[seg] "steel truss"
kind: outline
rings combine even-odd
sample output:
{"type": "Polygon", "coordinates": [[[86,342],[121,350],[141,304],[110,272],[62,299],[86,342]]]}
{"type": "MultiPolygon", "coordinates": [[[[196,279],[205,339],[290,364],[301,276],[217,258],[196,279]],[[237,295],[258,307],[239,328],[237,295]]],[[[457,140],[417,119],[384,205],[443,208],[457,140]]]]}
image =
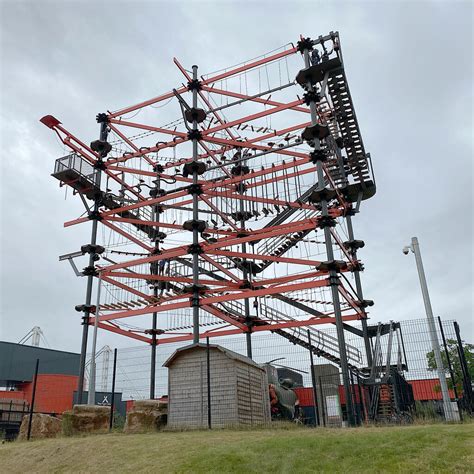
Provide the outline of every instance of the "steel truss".
{"type": "Polygon", "coordinates": [[[74,189],[85,203],[88,214],[65,223],[66,227],[93,221],[92,243],[81,250],[89,255],[89,265],[82,273],[88,277],[87,303],[76,308],[84,313],[83,354],[87,346],[87,327],[91,325],[150,344],[154,352],[159,344],[244,333],[247,338],[248,356],[252,356],[251,333],[259,331],[274,331],[296,343],[307,344],[306,328],[324,324],[337,325],[337,348],[330,348],[327,336],[313,328],[314,351],[341,365],[349,402],[349,372],[364,364],[359,354],[345,343],[344,330],[359,331],[346,323],[361,319],[367,352],[367,365],[371,365],[371,353],[366,324],[368,300],[363,299],[359,273],[363,268],[356,251],[365,244],[354,238],[352,220],[363,200],[372,197],[376,189],[369,155],[365,152],[347,83],[338,33],[333,33],[315,40],[301,37],[296,45],[290,44],[273,53],[207,76],[198,76],[197,65],[189,72],[174,58],[186,84],[164,94],[120,110],[99,114],[100,137],[88,146],[50,115],[41,119],[72,152],[57,161],[53,176],[74,189]],[[101,302],[99,310],[91,304],[92,282],[100,272],[102,285],[127,297],[101,302]],[[98,225],[121,240],[115,247],[96,243],[98,225]],[[160,315],[188,314],[189,324],[160,324],[160,315]],[[141,327],[126,325],[126,317],[140,322],[141,327]],[[157,124],[157,115],[161,121],[172,118],[166,125],[157,124]],[[281,74],[286,67],[287,81],[281,74]],[[143,316],[152,314],[151,322],[143,316]]]}

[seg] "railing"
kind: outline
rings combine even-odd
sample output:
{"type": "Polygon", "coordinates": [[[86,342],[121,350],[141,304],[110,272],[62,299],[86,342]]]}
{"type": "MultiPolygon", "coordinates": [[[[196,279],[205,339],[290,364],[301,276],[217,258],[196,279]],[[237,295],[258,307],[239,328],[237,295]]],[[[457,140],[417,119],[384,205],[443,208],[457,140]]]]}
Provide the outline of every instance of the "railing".
{"type": "Polygon", "coordinates": [[[92,164],[79,155],[72,153],[56,160],[54,170],[53,176],[61,180],[61,175],[70,170],[76,173],[89,181],[93,186],[95,183],[95,177],[98,171],[92,165],[92,164]]]}

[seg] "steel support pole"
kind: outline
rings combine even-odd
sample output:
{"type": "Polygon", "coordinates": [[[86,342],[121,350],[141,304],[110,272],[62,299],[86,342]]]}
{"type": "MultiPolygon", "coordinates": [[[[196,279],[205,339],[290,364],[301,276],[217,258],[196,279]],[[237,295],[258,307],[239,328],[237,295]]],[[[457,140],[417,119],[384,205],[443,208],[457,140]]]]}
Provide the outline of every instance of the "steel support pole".
{"type": "Polygon", "coordinates": [[[39,359],[36,359],[35,372],[34,376],[33,389],[31,402],[30,409],[28,424],[27,436],[27,440],[30,440],[31,435],[32,423],[32,422],[34,411],[35,400],[36,396],[37,380],[39,368],[39,359]]]}
{"type": "Polygon", "coordinates": [[[88,405],[95,405],[96,380],[96,355],[97,343],[98,323],[100,312],[100,299],[101,295],[102,273],[100,272],[99,274],[97,290],[96,307],[93,336],[92,347],[91,359],[90,372],[90,377],[88,391],[88,405]]]}
{"type": "MultiPolygon", "coordinates": [[[[367,363],[368,367],[372,367],[372,352],[368,335],[367,318],[361,319],[363,336],[365,348],[367,363]]],[[[358,269],[353,272],[355,281],[357,295],[360,301],[363,301],[363,292],[361,282],[360,273],[358,269]]],[[[354,234],[352,222],[352,218],[349,214],[345,216],[348,232],[348,237],[350,241],[354,241],[354,234]]],[[[357,259],[357,251],[355,248],[352,255],[357,259]]]]}
{"type": "Polygon", "coordinates": [[[453,387],[455,397],[458,408],[460,419],[462,422],[462,412],[459,401],[458,391],[456,385],[456,381],[449,352],[448,347],[446,340],[441,318],[438,315],[438,323],[446,357],[448,367],[453,387]]]}
{"type": "MultiPolygon", "coordinates": [[[[84,387],[84,380],[86,359],[88,339],[88,334],[90,314],[90,307],[92,299],[92,293],[94,276],[91,272],[87,277],[86,299],[83,320],[83,328],[81,348],[79,373],[78,388],[78,396],[77,400],[78,404],[82,404],[84,387]]],[[[96,245],[98,225],[98,214],[101,202],[101,196],[96,195],[94,201],[91,237],[91,245],[96,245]]],[[[108,132],[107,121],[102,121],[101,126],[100,135],[99,139],[102,141],[107,141],[108,132]]],[[[102,172],[100,167],[96,167],[95,185],[97,189],[100,189],[101,177],[102,172]]],[[[95,261],[94,253],[90,253],[88,267],[93,269],[95,261]]],[[[98,163],[102,163],[102,157],[99,157],[98,163]]]]}
{"type": "MultiPolygon", "coordinates": [[[[193,343],[199,343],[199,335],[200,331],[199,324],[199,302],[200,298],[199,291],[199,256],[196,250],[199,245],[199,232],[195,225],[193,231],[193,243],[194,253],[192,254],[193,274],[193,296],[192,300],[193,314],[193,343]]],[[[194,191],[192,195],[193,221],[197,222],[199,218],[199,211],[198,194],[196,191],[198,184],[198,178],[197,167],[195,165],[192,176],[194,191]]],[[[193,163],[197,165],[198,159],[198,139],[196,135],[198,131],[198,123],[195,117],[192,123],[192,127],[194,134],[192,141],[192,153],[193,163]]],[[[192,107],[197,110],[198,92],[196,82],[192,92],[192,107]]],[[[193,81],[198,81],[198,77],[197,73],[198,69],[197,65],[192,65],[193,81]]]]}
{"type": "Polygon", "coordinates": [[[434,355],[439,380],[442,394],[445,417],[447,421],[453,421],[454,418],[443,364],[441,356],[439,343],[428,290],[426,279],[421,256],[419,245],[417,237],[413,237],[411,243],[416,262],[424,303],[429,329],[431,344],[434,355]]]}
{"type": "Polygon", "coordinates": [[[206,350],[207,372],[207,391],[208,413],[208,428],[212,430],[211,415],[211,383],[210,360],[210,352],[209,337],[206,337],[206,350]]]}
{"type": "MultiPolygon", "coordinates": [[[[250,308],[249,299],[245,297],[244,302],[244,312],[245,320],[247,325],[251,330],[252,322],[250,316],[250,308]]],[[[252,358],[252,350],[251,331],[246,332],[246,339],[247,357],[252,358]]],[[[248,262],[245,256],[242,261],[242,265],[243,281],[247,281],[249,277],[249,270],[247,266],[248,262]]],[[[243,232],[245,230],[244,207],[244,203],[242,199],[241,199],[239,204],[239,208],[242,218],[240,222],[240,226],[243,232]]],[[[240,191],[238,192],[241,194],[245,193],[245,188],[244,179],[239,184],[240,191]]],[[[247,251],[247,245],[245,242],[241,244],[241,250],[244,255],[247,251]]],[[[242,161],[242,165],[246,165],[247,160],[242,161]]]]}
{"type": "Polygon", "coordinates": [[[463,387],[464,391],[463,398],[467,398],[469,406],[468,407],[470,414],[473,410],[473,402],[472,383],[469,372],[463,346],[458,323],[455,320],[454,325],[458,347],[458,353],[460,361],[461,368],[463,376],[463,387]]]}
{"type": "Polygon", "coordinates": [[[315,376],[314,369],[314,358],[313,353],[311,349],[312,344],[311,339],[311,333],[308,328],[307,333],[309,347],[310,359],[310,365],[312,385],[313,393],[313,402],[315,418],[315,426],[320,426],[320,418],[318,410],[317,401],[317,392],[315,376]]]}
{"type": "MultiPolygon", "coordinates": [[[[151,349],[150,372],[150,399],[155,399],[156,393],[155,394],[156,378],[156,357],[157,335],[157,312],[152,313],[152,334],[151,349]]],[[[159,240],[157,237],[157,233],[161,230],[158,228],[154,228],[153,233],[155,254],[159,254],[159,240]]],[[[154,221],[159,222],[159,205],[154,205],[152,209],[153,210],[152,215],[154,221]]],[[[158,275],[158,265],[156,261],[151,264],[151,269],[150,273],[153,275],[158,275]]],[[[157,281],[153,281],[153,295],[156,299],[158,296],[158,286],[157,281]]],[[[157,191],[160,187],[160,178],[158,174],[155,184],[155,188],[157,191]]],[[[163,288],[164,282],[159,283],[161,289],[163,288]]],[[[168,269],[170,264],[168,261],[168,269]]]]}
{"type": "Polygon", "coordinates": [[[115,387],[116,379],[117,357],[117,348],[115,348],[114,351],[113,369],[112,380],[111,404],[111,409],[109,423],[109,431],[112,430],[113,426],[114,411],[115,401],[115,387]]]}
{"type": "MultiPolygon", "coordinates": [[[[355,424],[348,365],[343,324],[338,288],[339,278],[337,272],[332,269],[329,273],[336,325],[340,362],[343,381],[347,412],[348,423],[351,427],[355,424]]],[[[326,252],[328,261],[334,261],[334,256],[330,228],[326,226],[324,229],[326,252]]],[[[323,171],[323,164],[321,160],[317,160],[316,164],[318,181],[318,189],[325,189],[325,183],[323,171]]],[[[311,100],[309,105],[312,125],[318,124],[317,113],[315,100],[311,100]]],[[[321,208],[321,216],[326,217],[329,215],[327,201],[323,198],[320,202],[321,208]]],[[[309,49],[304,49],[303,55],[306,68],[310,67],[309,49]]],[[[314,137],[314,150],[320,149],[320,140],[314,137]]],[[[310,91],[316,91],[309,80],[306,87],[310,91]]]]}

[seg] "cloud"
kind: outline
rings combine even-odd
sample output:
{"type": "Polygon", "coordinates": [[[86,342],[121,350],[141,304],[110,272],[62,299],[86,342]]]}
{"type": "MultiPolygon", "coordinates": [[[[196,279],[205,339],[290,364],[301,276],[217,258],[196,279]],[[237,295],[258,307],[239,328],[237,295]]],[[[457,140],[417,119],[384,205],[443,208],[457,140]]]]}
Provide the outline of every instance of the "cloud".
{"type": "MultiPolygon", "coordinates": [[[[57,255],[72,251],[89,240],[89,226],[63,230],[61,223],[82,213],[80,202],[69,198],[64,202],[64,192],[50,176],[55,158],[66,152],[50,132],[37,121],[50,112],[87,142],[97,137],[96,113],[125,106],[168,90],[184,80],[171,61],[174,55],[188,68],[196,62],[202,72],[226,67],[298,39],[300,33],[312,37],[334,30],[340,31],[347,73],[366,148],[372,154],[379,192],[355,218],[356,237],[367,241],[361,255],[367,266],[363,278],[365,296],[377,302],[370,315],[376,320],[418,318],[424,313],[413,259],[400,253],[413,234],[419,236],[435,313],[447,318],[457,318],[466,339],[474,334],[472,295],[472,64],[472,4],[468,2],[341,2],[329,5],[325,2],[84,2],[5,2],[1,3],[2,42],[1,93],[2,190],[1,213],[2,248],[1,339],[17,341],[34,325],[41,325],[52,346],[76,351],[80,346],[79,314],[74,312],[73,305],[83,302],[85,281],[76,278],[67,264],[58,262],[57,255]]],[[[130,343],[107,334],[102,340],[118,346],[130,343]]]]}

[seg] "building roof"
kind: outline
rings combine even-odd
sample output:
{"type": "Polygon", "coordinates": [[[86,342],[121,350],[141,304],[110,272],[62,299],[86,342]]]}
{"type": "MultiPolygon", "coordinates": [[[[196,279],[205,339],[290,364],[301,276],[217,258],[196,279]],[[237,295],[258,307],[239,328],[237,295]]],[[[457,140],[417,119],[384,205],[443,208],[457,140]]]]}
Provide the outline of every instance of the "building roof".
{"type": "MultiPolygon", "coordinates": [[[[213,350],[217,350],[221,352],[231,359],[236,360],[255,367],[261,370],[266,370],[251,359],[221,346],[214,344],[209,344],[209,348],[213,350]]],[[[185,352],[200,348],[201,349],[206,349],[207,345],[202,343],[197,343],[182,347],[178,349],[167,359],[163,365],[164,367],[168,367],[180,356],[185,352]]]]}
{"type": "Polygon", "coordinates": [[[39,358],[39,374],[79,375],[79,362],[80,354],[55,350],[32,346],[0,341],[0,383],[11,382],[27,382],[33,380],[36,362],[39,358]]]}

